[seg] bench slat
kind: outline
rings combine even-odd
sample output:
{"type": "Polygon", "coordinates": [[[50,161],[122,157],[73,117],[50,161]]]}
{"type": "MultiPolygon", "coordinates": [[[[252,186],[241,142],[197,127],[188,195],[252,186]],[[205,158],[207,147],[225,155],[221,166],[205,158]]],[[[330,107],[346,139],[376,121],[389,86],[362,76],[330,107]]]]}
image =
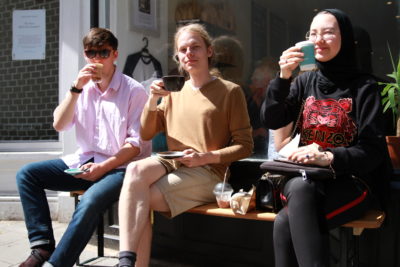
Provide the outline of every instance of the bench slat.
{"type": "Polygon", "coordinates": [[[244,215],[239,214],[235,214],[232,209],[228,208],[224,209],[225,208],[219,208],[216,203],[210,203],[212,204],[208,204],[196,207],[189,210],[187,212],[193,213],[210,215],[214,216],[218,216],[234,218],[243,219],[255,220],[268,221],[274,221],[276,215],[275,213],[267,212],[261,212],[254,210],[249,212],[244,215]]]}
{"type": "Polygon", "coordinates": [[[385,214],[383,211],[377,210],[368,210],[363,216],[358,219],[355,220],[350,222],[343,225],[344,227],[363,228],[371,228],[371,229],[375,228],[379,228],[382,224],[385,218],[385,214]]]}
{"type": "MultiPolygon", "coordinates": [[[[201,214],[234,218],[243,219],[257,220],[266,221],[274,221],[276,215],[275,213],[258,211],[256,210],[251,211],[244,215],[235,214],[232,209],[228,208],[227,209],[219,208],[216,203],[212,203],[192,208],[187,212],[201,214]]],[[[385,218],[385,212],[378,210],[369,210],[365,215],[356,220],[350,222],[343,225],[344,227],[359,228],[379,228],[382,224],[385,218]]]]}
{"type": "MultiPolygon", "coordinates": [[[[186,212],[192,213],[232,218],[265,221],[274,221],[276,214],[271,212],[264,212],[256,210],[252,210],[244,215],[239,214],[235,214],[232,209],[228,208],[224,209],[218,207],[216,203],[211,203],[192,208],[186,212]]],[[[353,228],[353,235],[360,235],[364,229],[374,229],[379,228],[382,224],[385,218],[385,212],[378,210],[368,210],[363,216],[353,221],[347,223],[342,226],[344,227],[353,228]]],[[[77,197],[85,192],[83,189],[78,191],[72,191],[71,196],[77,197]]]]}

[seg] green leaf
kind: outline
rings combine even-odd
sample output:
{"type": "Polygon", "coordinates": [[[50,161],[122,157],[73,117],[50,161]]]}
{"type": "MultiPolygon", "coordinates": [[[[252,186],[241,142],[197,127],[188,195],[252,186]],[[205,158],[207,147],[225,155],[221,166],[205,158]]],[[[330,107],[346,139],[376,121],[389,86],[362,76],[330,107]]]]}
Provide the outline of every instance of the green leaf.
{"type": "Polygon", "coordinates": [[[399,56],[397,68],[397,79],[396,80],[397,84],[399,84],[400,78],[400,53],[399,56]]]}
{"type": "Polygon", "coordinates": [[[393,72],[386,75],[395,81],[387,83],[382,82],[378,82],[379,85],[382,85],[383,88],[381,92],[382,100],[381,100],[384,112],[390,109],[392,110],[394,122],[396,121],[400,114],[400,53],[398,56],[397,63],[397,67],[390,48],[389,43],[387,43],[391,64],[393,68],[393,72]]]}
{"type": "Polygon", "coordinates": [[[390,107],[390,103],[388,100],[385,106],[384,104],[384,107],[383,112],[386,112],[390,107]]]}
{"type": "Polygon", "coordinates": [[[386,97],[382,98],[382,103],[383,105],[389,101],[389,99],[386,95],[386,97]]]}
{"type": "Polygon", "coordinates": [[[396,107],[396,101],[395,92],[394,88],[391,87],[388,92],[388,95],[389,101],[392,107],[396,107]]]}
{"type": "Polygon", "coordinates": [[[387,44],[389,53],[391,62],[394,70],[395,73],[396,71],[395,66],[393,58],[389,44],[388,42],[387,44]]]}
{"type": "Polygon", "coordinates": [[[394,72],[390,74],[387,74],[387,76],[393,78],[395,81],[397,77],[397,73],[394,73],[394,72]]]}
{"type": "Polygon", "coordinates": [[[382,90],[381,95],[383,96],[387,94],[389,89],[392,87],[392,84],[388,83],[383,83],[386,85],[382,90]]]}

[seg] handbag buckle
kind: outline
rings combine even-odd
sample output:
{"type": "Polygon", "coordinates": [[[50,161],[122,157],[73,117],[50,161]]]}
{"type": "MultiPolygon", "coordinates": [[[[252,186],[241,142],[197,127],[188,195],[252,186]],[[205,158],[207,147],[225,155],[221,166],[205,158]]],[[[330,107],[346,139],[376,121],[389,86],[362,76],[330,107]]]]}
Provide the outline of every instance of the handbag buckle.
{"type": "Polygon", "coordinates": [[[301,173],[303,181],[308,181],[309,180],[307,176],[306,171],[304,169],[300,169],[299,172],[301,173]]]}

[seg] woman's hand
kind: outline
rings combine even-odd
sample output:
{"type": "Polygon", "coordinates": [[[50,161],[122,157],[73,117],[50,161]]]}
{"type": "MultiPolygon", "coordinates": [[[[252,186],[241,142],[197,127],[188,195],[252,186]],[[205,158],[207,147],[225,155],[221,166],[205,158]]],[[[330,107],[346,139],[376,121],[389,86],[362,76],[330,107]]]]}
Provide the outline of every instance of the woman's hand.
{"type": "Polygon", "coordinates": [[[322,166],[330,166],[331,163],[333,159],[333,155],[331,152],[327,151],[323,151],[320,145],[319,145],[315,143],[309,145],[300,147],[288,157],[289,160],[306,164],[322,166]]]}
{"type": "Polygon", "coordinates": [[[304,61],[304,53],[301,52],[300,48],[293,46],[283,52],[280,58],[279,64],[280,66],[280,78],[287,79],[288,79],[292,76],[292,72],[296,69],[300,62],[304,61]]]}

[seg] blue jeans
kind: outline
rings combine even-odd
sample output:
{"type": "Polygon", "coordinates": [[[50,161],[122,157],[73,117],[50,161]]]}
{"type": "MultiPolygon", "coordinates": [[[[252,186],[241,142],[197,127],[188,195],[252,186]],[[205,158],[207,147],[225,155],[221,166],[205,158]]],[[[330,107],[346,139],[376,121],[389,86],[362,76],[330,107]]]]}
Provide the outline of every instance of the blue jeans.
{"type": "Polygon", "coordinates": [[[99,216],[103,214],[114,202],[118,200],[124,176],[125,169],[117,169],[109,172],[100,179],[95,182],[88,181],[76,178],[63,172],[69,167],[60,159],[56,159],[28,164],[21,168],[16,177],[17,184],[24,213],[27,230],[31,248],[40,245],[48,244],[51,246],[55,245],[54,237],[48,204],[45,192],[45,189],[57,191],[63,191],[86,190],[79,203],[67,228],[55,250],[48,261],[55,267],[64,267],[73,266],[76,260],[85,247],[94,231],[98,221],[99,216]]]}

